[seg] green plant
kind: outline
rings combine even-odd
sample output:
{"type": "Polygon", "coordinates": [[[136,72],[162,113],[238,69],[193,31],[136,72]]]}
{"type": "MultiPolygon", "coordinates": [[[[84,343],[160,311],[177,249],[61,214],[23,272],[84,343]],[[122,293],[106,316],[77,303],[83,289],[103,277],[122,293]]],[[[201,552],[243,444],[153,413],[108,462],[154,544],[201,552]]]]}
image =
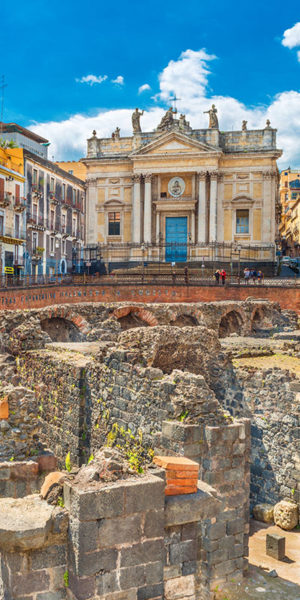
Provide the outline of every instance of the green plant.
{"type": "Polygon", "coordinates": [[[88,464],[92,461],[94,460],[94,456],[95,455],[91,454],[88,460],[88,464]]]}
{"type": "Polygon", "coordinates": [[[58,505],[59,506],[63,508],[64,508],[65,505],[64,504],[63,498],[60,496],[59,495],[57,503],[58,505]]]}
{"type": "Polygon", "coordinates": [[[71,463],[70,452],[68,452],[65,459],[65,466],[67,471],[70,472],[71,470],[71,463]]]}
{"type": "Polygon", "coordinates": [[[189,411],[187,410],[185,411],[183,411],[179,417],[179,421],[181,422],[185,420],[187,417],[189,413],[189,411]]]}
{"type": "Polygon", "coordinates": [[[63,578],[64,583],[65,587],[69,587],[69,573],[67,569],[64,573],[63,578]]]}

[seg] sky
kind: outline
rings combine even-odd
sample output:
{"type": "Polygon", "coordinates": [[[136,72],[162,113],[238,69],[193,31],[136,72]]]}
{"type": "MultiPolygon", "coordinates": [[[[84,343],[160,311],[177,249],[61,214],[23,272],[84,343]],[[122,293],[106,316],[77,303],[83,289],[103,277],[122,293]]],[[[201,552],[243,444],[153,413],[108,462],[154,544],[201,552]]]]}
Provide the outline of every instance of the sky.
{"type": "Polygon", "coordinates": [[[248,129],[263,128],[267,118],[278,131],[278,147],[284,149],[279,164],[280,168],[300,166],[300,0],[287,0],[284,5],[278,0],[253,0],[247,3],[234,0],[215,0],[213,4],[207,0],[188,0],[184,3],[175,0],[171,3],[136,1],[73,0],[22,0],[1,0],[0,74],[5,76],[3,121],[16,122],[37,132],[50,140],[49,158],[57,160],[76,160],[86,155],[86,140],[95,128],[99,137],[108,137],[118,125],[122,135],[131,135],[131,114],[136,106],[145,111],[141,121],[142,130],[150,131],[156,127],[174,94],[178,97],[177,106],[179,112],[184,112],[194,128],[208,127],[208,116],[202,113],[214,102],[217,107],[221,131],[241,129],[242,120],[248,120],[248,129]]]}

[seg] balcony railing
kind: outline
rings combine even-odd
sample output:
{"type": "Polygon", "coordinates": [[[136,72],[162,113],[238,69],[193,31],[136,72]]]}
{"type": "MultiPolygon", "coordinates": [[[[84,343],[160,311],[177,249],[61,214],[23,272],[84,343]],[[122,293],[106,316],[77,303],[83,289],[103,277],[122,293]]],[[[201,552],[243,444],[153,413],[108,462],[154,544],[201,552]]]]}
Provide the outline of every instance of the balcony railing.
{"type": "Polygon", "coordinates": [[[5,226],[1,228],[0,229],[0,238],[4,238],[3,237],[21,240],[26,240],[26,229],[22,227],[16,227],[18,228],[5,226]]]}
{"type": "Polygon", "coordinates": [[[13,195],[7,192],[5,192],[0,194],[0,207],[3,208],[4,208],[10,205],[10,204],[13,199],[13,195]]]}
{"type": "Polygon", "coordinates": [[[23,212],[26,208],[26,198],[22,197],[19,197],[14,199],[14,210],[17,212],[23,212]]]}
{"type": "Polygon", "coordinates": [[[34,214],[30,213],[31,214],[27,215],[27,223],[29,227],[33,228],[37,228],[42,229],[40,228],[45,228],[45,222],[44,217],[34,214]]]}

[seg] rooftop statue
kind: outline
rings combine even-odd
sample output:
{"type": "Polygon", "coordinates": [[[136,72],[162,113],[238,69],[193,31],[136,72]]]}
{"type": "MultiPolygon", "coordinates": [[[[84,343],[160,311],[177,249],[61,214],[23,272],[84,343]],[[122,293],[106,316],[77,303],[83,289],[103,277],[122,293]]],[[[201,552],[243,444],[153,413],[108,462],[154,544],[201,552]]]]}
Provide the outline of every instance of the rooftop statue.
{"type": "Polygon", "coordinates": [[[162,118],[160,123],[157,128],[158,131],[163,131],[170,128],[172,125],[174,121],[173,115],[177,113],[177,110],[170,107],[163,117],[162,118]]]}
{"type": "Polygon", "coordinates": [[[247,129],[247,122],[248,121],[244,120],[242,122],[242,131],[246,131],[247,129]]]}
{"type": "Polygon", "coordinates": [[[216,116],[217,110],[214,104],[212,104],[212,108],[207,111],[204,111],[204,114],[209,114],[209,128],[214,128],[218,129],[219,127],[217,115],[216,116]]]}
{"type": "Polygon", "coordinates": [[[133,131],[134,133],[138,133],[141,132],[140,119],[140,117],[144,114],[144,110],[140,111],[139,110],[137,107],[134,112],[132,114],[132,123],[133,131]]]}

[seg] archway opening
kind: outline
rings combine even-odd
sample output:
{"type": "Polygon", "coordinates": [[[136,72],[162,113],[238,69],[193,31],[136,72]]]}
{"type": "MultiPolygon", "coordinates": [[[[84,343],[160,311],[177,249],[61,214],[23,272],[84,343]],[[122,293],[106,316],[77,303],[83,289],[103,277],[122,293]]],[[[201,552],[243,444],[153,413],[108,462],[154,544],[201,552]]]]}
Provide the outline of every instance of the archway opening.
{"type": "Polygon", "coordinates": [[[259,334],[266,333],[273,327],[272,320],[272,316],[268,308],[262,306],[255,310],[252,318],[252,322],[251,329],[254,334],[259,334]]]}
{"type": "Polygon", "coordinates": [[[222,338],[227,337],[233,333],[241,334],[243,322],[241,315],[236,311],[231,311],[223,316],[220,322],[219,329],[219,337],[222,338]]]}
{"type": "Polygon", "coordinates": [[[81,333],[77,327],[70,321],[66,319],[59,317],[51,317],[53,318],[48,318],[41,321],[41,326],[42,330],[46,332],[49,336],[53,342],[77,342],[82,341],[83,337],[81,333]]]}
{"type": "Polygon", "coordinates": [[[149,325],[146,321],[142,320],[136,312],[130,311],[128,314],[118,318],[118,320],[121,326],[122,330],[126,330],[139,327],[148,327],[149,325]]]}
{"type": "Polygon", "coordinates": [[[186,314],[181,314],[177,316],[175,320],[171,321],[170,324],[171,326],[184,327],[188,326],[190,327],[194,327],[198,326],[198,322],[196,318],[194,316],[186,314]]]}

